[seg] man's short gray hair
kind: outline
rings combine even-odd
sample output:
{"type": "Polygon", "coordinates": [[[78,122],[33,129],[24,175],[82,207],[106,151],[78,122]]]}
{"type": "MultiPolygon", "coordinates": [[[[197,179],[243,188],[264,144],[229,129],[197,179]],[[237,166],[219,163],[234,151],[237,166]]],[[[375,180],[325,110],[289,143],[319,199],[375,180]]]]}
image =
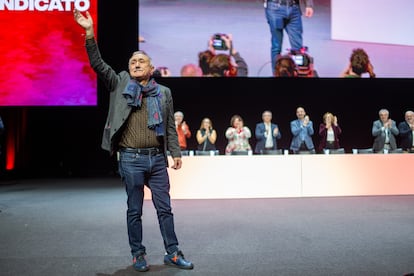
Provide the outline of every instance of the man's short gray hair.
{"type": "Polygon", "coordinates": [[[379,114],[384,114],[382,113],[386,114],[389,114],[389,111],[386,109],[384,108],[379,110],[379,114]]]}
{"type": "Polygon", "coordinates": [[[414,115],[414,111],[410,110],[407,110],[405,113],[405,115],[414,115]]]}
{"type": "Polygon", "coordinates": [[[134,52],[133,52],[129,60],[129,62],[130,62],[133,56],[141,54],[142,55],[144,55],[148,57],[150,64],[151,66],[152,64],[152,60],[150,56],[144,51],[143,50],[139,50],[134,52]]]}
{"type": "Polygon", "coordinates": [[[182,117],[184,117],[184,116],[183,112],[179,111],[177,111],[173,114],[175,115],[173,116],[178,115],[182,117]]]}

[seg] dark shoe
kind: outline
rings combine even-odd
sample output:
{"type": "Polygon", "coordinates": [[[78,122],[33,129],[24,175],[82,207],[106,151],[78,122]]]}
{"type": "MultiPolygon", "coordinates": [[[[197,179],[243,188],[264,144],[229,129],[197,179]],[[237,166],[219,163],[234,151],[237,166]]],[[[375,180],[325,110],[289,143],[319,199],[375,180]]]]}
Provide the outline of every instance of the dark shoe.
{"type": "Polygon", "coordinates": [[[142,272],[148,271],[149,270],[149,266],[146,261],[143,254],[138,256],[134,256],[133,261],[133,266],[135,270],[142,272]]]}
{"type": "Polygon", "coordinates": [[[168,255],[167,252],[164,257],[164,264],[174,266],[183,269],[193,269],[194,265],[190,262],[186,260],[185,259],[183,254],[180,250],[168,255]]]}

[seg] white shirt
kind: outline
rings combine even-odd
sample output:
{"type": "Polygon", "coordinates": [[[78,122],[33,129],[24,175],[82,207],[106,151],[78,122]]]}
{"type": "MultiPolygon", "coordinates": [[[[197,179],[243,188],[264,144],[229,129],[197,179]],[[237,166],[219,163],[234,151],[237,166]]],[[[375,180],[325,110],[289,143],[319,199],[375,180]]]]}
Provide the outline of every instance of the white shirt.
{"type": "Polygon", "coordinates": [[[271,125],[266,123],[265,124],[265,130],[266,130],[264,134],[265,138],[266,136],[265,148],[272,148],[273,146],[273,135],[271,129],[271,125]]]}

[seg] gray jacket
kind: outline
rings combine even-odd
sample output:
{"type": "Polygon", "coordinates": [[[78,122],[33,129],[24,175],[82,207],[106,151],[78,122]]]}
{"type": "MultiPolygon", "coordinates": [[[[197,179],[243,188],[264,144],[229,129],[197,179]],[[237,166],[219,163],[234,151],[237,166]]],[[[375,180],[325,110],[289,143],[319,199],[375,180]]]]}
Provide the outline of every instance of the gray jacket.
{"type": "MultiPolygon", "coordinates": [[[[102,58],[97,44],[95,39],[87,39],[85,45],[91,66],[110,92],[110,96],[109,109],[103,133],[102,142],[101,146],[105,150],[109,151],[111,155],[117,150],[117,143],[120,133],[132,109],[127,103],[126,99],[122,94],[130,79],[130,73],[124,70],[117,74],[102,58]]],[[[164,128],[164,153],[166,161],[168,161],[166,152],[169,151],[172,157],[181,157],[181,152],[178,142],[178,138],[175,126],[174,115],[173,101],[170,89],[167,87],[159,84],[161,96],[161,110],[163,118],[164,128]]]]}
{"type": "MultiPolygon", "coordinates": [[[[381,152],[384,148],[386,136],[385,129],[383,128],[383,124],[381,120],[377,120],[373,122],[372,129],[372,134],[374,138],[373,147],[374,152],[381,152]]],[[[390,129],[389,130],[389,136],[390,150],[395,150],[397,147],[396,141],[396,137],[399,133],[399,131],[394,120],[392,120],[392,124],[390,129]]]]}

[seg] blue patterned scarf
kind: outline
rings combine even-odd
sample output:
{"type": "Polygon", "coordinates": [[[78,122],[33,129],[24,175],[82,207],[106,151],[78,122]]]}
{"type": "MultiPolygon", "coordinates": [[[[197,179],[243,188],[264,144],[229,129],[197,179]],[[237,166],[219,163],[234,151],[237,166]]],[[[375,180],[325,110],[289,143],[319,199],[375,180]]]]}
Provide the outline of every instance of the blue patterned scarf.
{"type": "Polygon", "coordinates": [[[123,93],[127,100],[128,105],[134,107],[140,108],[142,103],[142,98],[147,97],[148,124],[148,128],[155,130],[157,136],[164,136],[163,120],[162,119],[160,99],[161,95],[159,85],[152,78],[147,85],[143,86],[134,79],[131,79],[127,85],[123,93]]]}

